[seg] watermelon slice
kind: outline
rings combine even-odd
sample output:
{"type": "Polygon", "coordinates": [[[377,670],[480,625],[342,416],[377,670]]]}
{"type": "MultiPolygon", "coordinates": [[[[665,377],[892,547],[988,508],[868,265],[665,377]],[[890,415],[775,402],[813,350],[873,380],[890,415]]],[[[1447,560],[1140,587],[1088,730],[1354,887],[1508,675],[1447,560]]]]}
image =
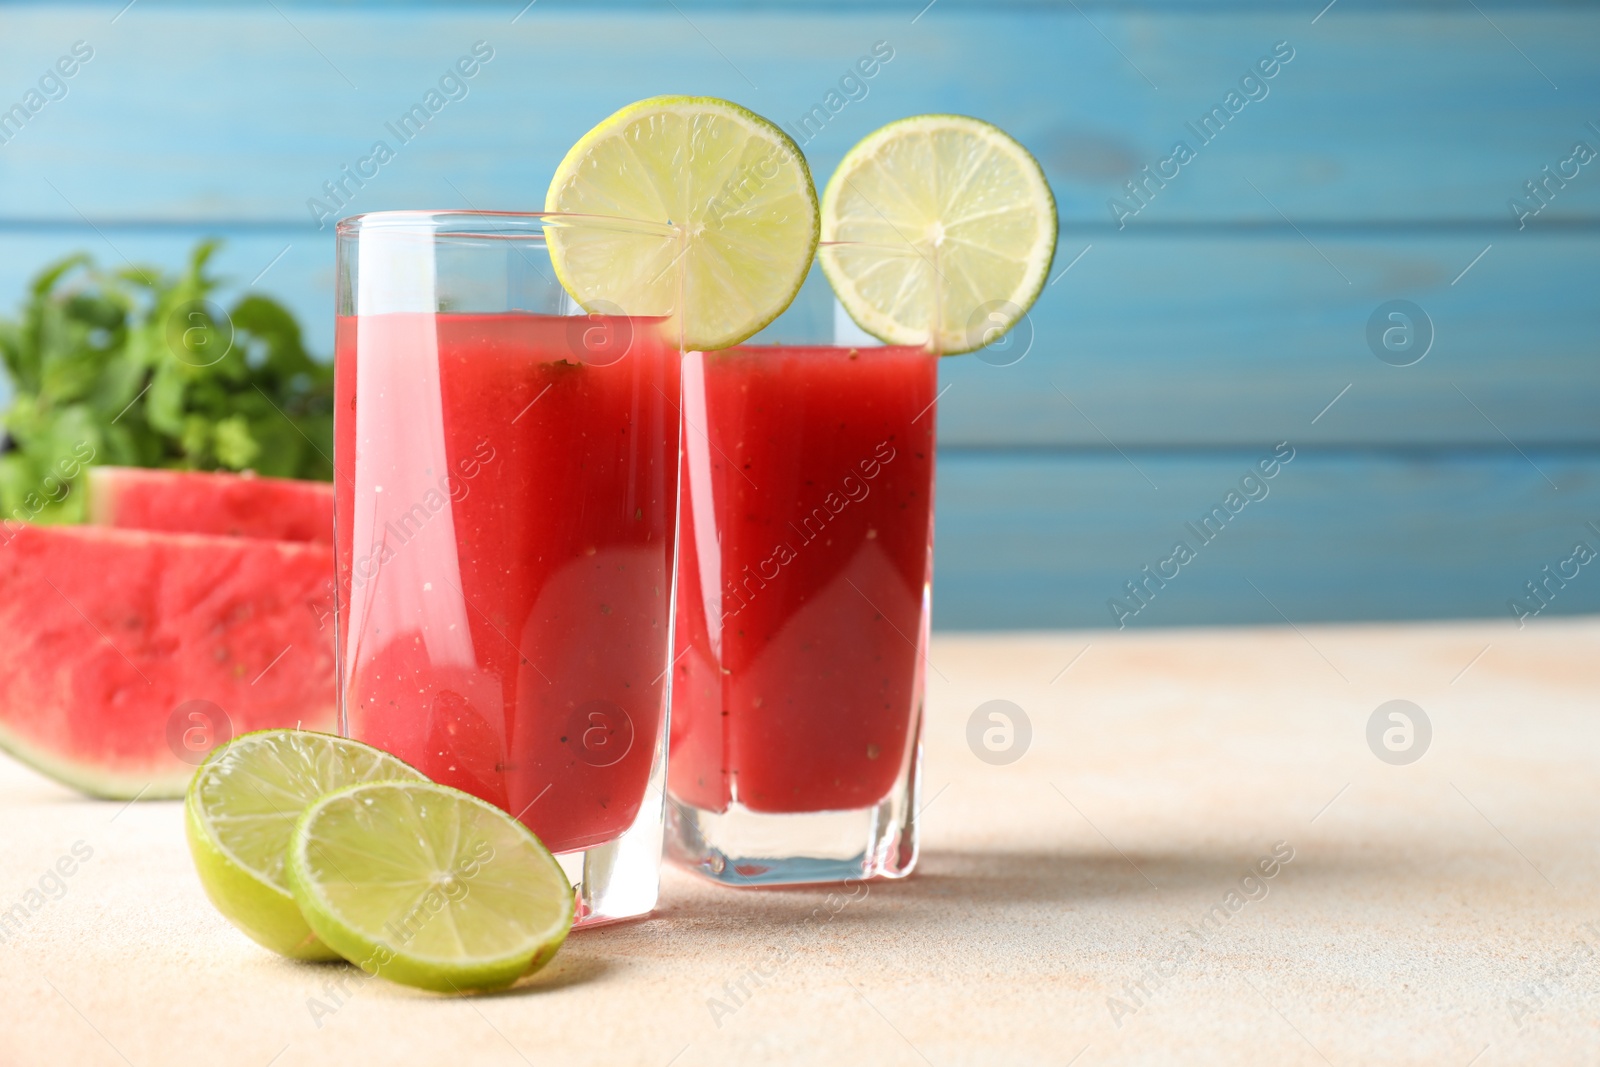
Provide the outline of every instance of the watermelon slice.
{"type": "Polygon", "coordinates": [[[88,471],[88,520],[94,524],[142,530],[197,533],[333,544],[333,488],[331,483],[260,477],[248,472],[239,474],[118,467],[91,467],[88,471]]]}
{"type": "MultiPolygon", "coordinates": [[[[48,775],[98,797],[180,797],[201,757],[214,745],[250,730],[296,726],[331,732],[336,729],[332,601],[333,550],[313,513],[314,493],[278,495],[273,502],[212,514],[169,493],[164,482],[150,483],[113,472],[105,515],[120,523],[164,523],[179,517],[210,529],[303,534],[296,540],[85,526],[0,525],[0,746],[48,775]],[[145,498],[128,491],[134,484],[157,486],[145,498]]],[[[227,476],[183,474],[185,480],[227,476]]]]}

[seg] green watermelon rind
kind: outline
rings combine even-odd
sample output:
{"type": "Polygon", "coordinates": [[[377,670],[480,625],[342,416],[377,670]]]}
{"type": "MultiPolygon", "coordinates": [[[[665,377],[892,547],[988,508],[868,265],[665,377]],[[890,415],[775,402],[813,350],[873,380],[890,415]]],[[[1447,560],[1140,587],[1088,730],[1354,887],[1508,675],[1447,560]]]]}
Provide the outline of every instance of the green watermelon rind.
{"type": "Polygon", "coordinates": [[[29,744],[6,726],[4,716],[0,716],[0,749],[46,777],[99,799],[118,800],[146,799],[151,800],[183,798],[190,775],[182,771],[151,775],[127,774],[106,770],[96,761],[68,761],[29,744]]]}
{"type": "Polygon", "coordinates": [[[333,487],[325,482],[258,476],[251,472],[236,473],[111,466],[89,467],[86,482],[86,518],[89,525],[128,529],[332,544],[333,487]],[[174,498],[184,498],[188,506],[177,508],[179,514],[198,521],[198,526],[175,526],[171,518],[151,522],[151,505],[171,504],[174,498]],[[264,512],[259,523],[237,511],[247,494],[253,497],[255,508],[264,512]],[[291,516],[288,526],[294,533],[284,531],[283,514],[291,516]]]}
{"type": "MultiPolygon", "coordinates": [[[[93,797],[110,800],[165,800],[182,798],[194,770],[171,753],[158,728],[153,725],[147,746],[141,751],[115,756],[61,737],[37,736],[28,728],[43,716],[70,715],[73,709],[53,706],[57,702],[12,693],[8,684],[0,687],[0,749],[44,776],[93,797]]],[[[170,548],[218,549],[229,545],[282,569],[309,558],[315,566],[325,554],[328,579],[332,579],[332,547],[324,544],[237,537],[214,534],[87,526],[35,526],[24,524],[12,530],[0,552],[16,552],[18,538],[88,538],[111,549],[140,543],[161,544],[170,548]]],[[[258,729],[289,725],[289,719],[316,728],[337,723],[336,700],[331,670],[326,693],[283,710],[283,721],[273,724],[271,715],[245,714],[242,719],[258,729]]],[[[29,620],[13,611],[5,616],[7,626],[29,627],[29,620]]],[[[26,659],[6,669],[25,672],[38,666],[38,659],[26,659]]],[[[0,598],[14,596],[8,585],[0,580],[0,598]]],[[[161,665],[140,658],[146,672],[161,665]]],[[[285,608],[286,616],[299,616],[297,609],[285,608]]],[[[63,594],[66,605],[76,611],[76,605],[63,594]]]]}

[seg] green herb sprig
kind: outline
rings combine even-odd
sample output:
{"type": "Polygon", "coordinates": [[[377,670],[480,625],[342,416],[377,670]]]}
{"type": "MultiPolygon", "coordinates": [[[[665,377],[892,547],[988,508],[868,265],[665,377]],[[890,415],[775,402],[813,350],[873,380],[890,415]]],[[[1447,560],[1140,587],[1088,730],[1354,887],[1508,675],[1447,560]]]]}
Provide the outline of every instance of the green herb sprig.
{"type": "Polygon", "coordinates": [[[40,522],[74,522],[84,520],[83,468],[89,463],[208,470],[253,470],[263,475],[326,480],[331,479],[333,368],[306,353],[297,321],[281,304],[261,295],[246,295],[224,310],[212,297],[222,282],[206,268],[219,243],[205,240],[195,247],[185,268],[174,276],[147,267],[103,272],[86,254],[72,255],[42,270],[32,281],[16,319],[0,318],[0,359],[14,389],[11,405],[0,416],[6,439],[0,458],[0,519],[40,522]]]}

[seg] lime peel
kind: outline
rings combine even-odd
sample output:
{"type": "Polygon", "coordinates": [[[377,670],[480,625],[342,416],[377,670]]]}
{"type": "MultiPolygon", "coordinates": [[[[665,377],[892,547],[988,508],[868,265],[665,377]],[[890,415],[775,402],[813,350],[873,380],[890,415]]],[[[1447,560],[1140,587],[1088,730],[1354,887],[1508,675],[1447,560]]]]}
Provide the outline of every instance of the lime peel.
{"type": "Polygon", "coordinates": [[[305,960],[331,960],[339,955],[316,937],[295,903],[284,875],[283,859],[299,816],[308,805],[328,791],[374,778],[423,780],[421,773],[387,753],[353,740],[311,731],[276,729],[246,733],[211,752],[192,778],[185,797],[185,831],[198,876],[209,899],[226,918],[255,941],[282,955],[305,960]]]}
{"type": "Polygon", "coordinates": [[[558,862],[527,828],[499,808],[453,788],[429,782],[367,782],[330,793],[307,808],[297,824],[287,857],[288,880],[295,901],[318,938],[365,971],[407,985],[443,993],[501,989],[545,965],[562,946],[575,918],[575,895],[558,862]]]}
{"type": "Polygon", "coordinates": [[[923,115],[896,121],[868,135],[848,152],[827,185],[822,200],[821,263],[842,305],[860,327],[888,344],[925,346],[946,355],[974,351],[998,340],[1025,315],[1043,288],[1053,260],[1058,226],[1055,202],[1041,167],[1022,145],[988,122],[959,115],[923,115]]]}
{"type": "Polygon", "coordinates": [[[815,187],[804,156],[791,137],[770,121],[730,101],[710,97],[658,96],[626,106],[583,135],[558,166],[546,196],[546,212],[641,220],[638,228],[558,225],[546,229],[552,265],[561,284],[579,305],[591,312],[674,318],[683,348],[705,350],[732,346],[758,332],[786,309],[800,289],[816,251],[820,222],[815,187]]]}

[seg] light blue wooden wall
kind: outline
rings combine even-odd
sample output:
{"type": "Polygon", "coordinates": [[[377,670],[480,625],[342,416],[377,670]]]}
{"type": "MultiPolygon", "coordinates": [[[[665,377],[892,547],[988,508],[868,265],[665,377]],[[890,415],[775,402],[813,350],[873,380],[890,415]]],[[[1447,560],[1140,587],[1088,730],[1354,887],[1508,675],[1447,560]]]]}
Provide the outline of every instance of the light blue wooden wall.
{"type": "MultiPolygon", "coordinates": [[[[1600,421],[1600,159],[1579,169],[1522,228],[1508,204],[1583,141],[1600,150],[1600,9],[1589,3],[1166,2],[699,2],[439,4],[121,4],[94,6],[0,4],[0,108],[8,107],[77,40],[95,56],[0,152],[0,300],[46,260],[81,246],[103,258],[175,263],[197,235],[225,236],[224,270],[292,304],[324,352],[331,339],[332,227],[318,229],[306,204],[479,39],[495,49],[480,75],[340,211],[467,206],[536,210],[555,162],[581,133],[620,104],[660,92],[731,96],[783,123],[799,119],[876,40],[893,46],[894,60],[804,148],[821,181],[856,139],[889,119],[926,110],[974,113],[1010,129],[1043,160],[1062,209],[1057,274],[1031,315],[1032,346],[1020,363],[999,367],[969,356],[945,362],[935,619],[942,628],[1110,624],[1108,604],[1279,441],[1291,441],[1297,458],[1129,624],[1510,615],[1507,602],[1582,539],[1599,548],[1600,421]],[[1391,298],[1419,303],[1436,327],[1432,351],[1413,367],[1380,363],[1364,340],[1369,315],[1391,298]],[[1281,41],[1295,57],[1204,147],[1188,129],[1281,41]],[[1107,201],[1182,138],[1197,156],[1120,228],[1107,201]]],[[[1600,610],[1600,574],[1585,569],[1554,596],[1547,614],[1600,610]]]]}

